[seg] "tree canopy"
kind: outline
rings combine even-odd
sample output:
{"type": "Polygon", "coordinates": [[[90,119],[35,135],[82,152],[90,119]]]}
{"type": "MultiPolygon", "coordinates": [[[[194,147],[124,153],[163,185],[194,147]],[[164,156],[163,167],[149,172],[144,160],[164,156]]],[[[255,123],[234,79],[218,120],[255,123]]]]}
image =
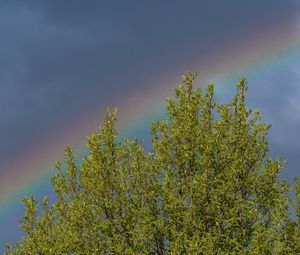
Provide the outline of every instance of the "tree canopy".
{"type": "Polygon", "coordinates": [[[294,187],[279,178],[286,162],[276,159],[272,159],[269,155],[268,131],[271,125],[265,124],[259,112],[248,109],[246,105],[247,85],[244,78],[237,85],[237,92],[228,103],[221,104],[215,101],[213,84],[204,89],[195,89],[194,85],[197,74],[187,73],[183,76],[183,83],[175,90],[175,97],[167,102],[168,119],[155,122],[151,125],[152,149],[149,153],[145,151],[143,143],[136,139],[117,142],[116,111],[107,111],[103,124],[96,133],[91,135],[87,140],[88,155],[80,160],[80,166],[70,147],[66,147],[64,162],[56,162],[57,174],[51,179],[57,198],[56,202],[50,205],[46,196],[40,206],[33,196],[24,197],[25,213],[20,225],[25,233],[22,239],[13,246],[9,244],[7,254],[53,254],[208,254],[300,254],[300,182],[296,178],[294,187]]]}

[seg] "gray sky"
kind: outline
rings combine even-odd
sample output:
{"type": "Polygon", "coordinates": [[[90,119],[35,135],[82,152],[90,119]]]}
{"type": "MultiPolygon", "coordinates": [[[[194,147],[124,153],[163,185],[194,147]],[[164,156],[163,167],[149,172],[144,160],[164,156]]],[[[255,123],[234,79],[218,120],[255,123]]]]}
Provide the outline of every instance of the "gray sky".
{"type": "MultiPolygon", "coordinates": [[[[50,137],[56,137],[56,134],[68,133],[70,128],[79,125],[78,121],[96,108],[103,109],[120,99],[125,103],[136,90],[141,98],[147,97],[147,91],[154,87],[158,91],[162,89],[157,81],[162,77],[167,76],[177,82],[183,72],[195,68],[205,71],[229,49],[237,56],[238,48],[243,49],[245,43],[251,48],[251,41],[262,41],[262,48],[268,48],[265,44],[272,33],[280,35],[284,29],[299,34],[299,8],[294,1],[286,0],[218,1],[214,0],[190,1],[81,1],[77,0],[25,1],[4,1],[0,3],[0,179],[5,180],[10,174],[8,169],[28,152],[38,152],[40,144],[47,143],[50,137]]],[[[241,75],[249,77],[249,105],[254,108],[259,107],[268,121],[273,123],[270,139],[272,155],[279,155],[289,160],[289,173],[285,175],[289,179],[299,174],[298,160],[300,156],[299,140],[300,110],[299,104],[300,96],[299,76],[300,58],[295,58],[291,61],[283,54],[288,59],[281,66],[273,67],[274,62],[282,62],[281,57],[263,65],[256,76],[247,69],[236,70],[235,74],[226,73],[235,83],[241,75]]],[[[11,222],[12,229],[8,234],[0,233],[0,240],[14,240],[21,235],[16,229],[16,221],[11,222]]],[[[235,90],[229,89],[222,97],[232,95],[235,90]]],[[[8,219],[0,217],[0,228],[8,219]]],[[[255,48],[247,55],[255,54],[255,48]]],[[[226,66],[226,59],[220,64],[226,66]]],[[[146,130],[139,130],[141,135],[146,130]]],[[[49,157],[49,162],[56,160],[49,157]]]]}

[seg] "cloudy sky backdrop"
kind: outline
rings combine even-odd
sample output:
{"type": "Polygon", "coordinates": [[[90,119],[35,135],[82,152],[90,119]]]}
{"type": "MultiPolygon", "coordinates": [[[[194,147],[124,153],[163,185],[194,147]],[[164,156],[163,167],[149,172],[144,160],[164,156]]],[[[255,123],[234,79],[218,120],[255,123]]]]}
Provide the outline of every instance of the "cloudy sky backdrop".
{"type": "Polygon", "coordinates": [[[173,97],[173,92],[179,83],[184,72],[199,69],[201,73],[199,84],[215,83],[219,100],[225,100],[233,95],[236,83],[242,75],[248,79],[249,89],[248,103],[251,108],[259,108],[268,122],[273,124],[270,135],[272,156],[278,155],[290,162],[283,177],[290,181],[300,173],[300,85],[300,6],[297,1],[285,0],[219,1],[215,0],[159,1],[89,1],[72,0],[30,1],[9,1],[1,0],[0,5],[0,219],[0,245],[18,240],[22,234],[17,226],[23,210],[20,200],[24,195],[32,193],[40,199],[46,194],[53,199],[49,178],[54,174],[53,163],[62,157],[65,145],[70,144],[78,154],[84,153],[85,138],[100,125],[106,107],[119,107],[120,131],[122,136],[148,137],[149,122],[160,119],[164,114],[165,97],[173,97]]]}

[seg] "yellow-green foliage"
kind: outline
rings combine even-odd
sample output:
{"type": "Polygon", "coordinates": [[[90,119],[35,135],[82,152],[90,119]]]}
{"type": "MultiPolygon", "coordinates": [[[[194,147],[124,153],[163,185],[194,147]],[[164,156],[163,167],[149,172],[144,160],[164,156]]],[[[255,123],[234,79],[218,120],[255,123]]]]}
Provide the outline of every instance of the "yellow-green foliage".
{"type": "Polygon", "coordinates": [[[141,143],[135,139],[131,141],[127,139],[120,144],[116,143],[116,112],[107,112],[103,125],[98,132],[90,136],[87,143],[89,151],[88,156],[82,159],[80,167],[76,166],[76,158],[68,146],[65,151],[65,165],[59,162],[55,165],[58,171],[51,181],[57,196],[57,202],[50,206],[46,197],[42,204],[42,213],[37,213],[37,203],[33,197],[24,198],[25,212],[21,225],[26,234],[12,249],[9,244],[7,254],[29,255],[34,254],[54,255],[65,254],[250,254],[300,254],[300,206],[300,184],[297,180],[294,189],[296,195],[294,201],[290,197],[291,187],[285,182],[280,181],[279,177],[284,165],[280,160],[272,160],[268,155],[268,141],[266,137],[270,126],[264,123],[258,111],[247,110],[245,100],[247,89],[245,78],[237,84],[237,92],[230,102],[221,105],[215,101],[213,85],[209,85],[205,91],[192,89],[196,75],[188,73],[183,76],[183,85],[177,88],[175,99],[168,101],[167,110],[169,114],[168,119],[152,123],[152,152],[146,153],[141,143]],[[290,207],[295,209],[295,218],[291,214],[290,207]]]}

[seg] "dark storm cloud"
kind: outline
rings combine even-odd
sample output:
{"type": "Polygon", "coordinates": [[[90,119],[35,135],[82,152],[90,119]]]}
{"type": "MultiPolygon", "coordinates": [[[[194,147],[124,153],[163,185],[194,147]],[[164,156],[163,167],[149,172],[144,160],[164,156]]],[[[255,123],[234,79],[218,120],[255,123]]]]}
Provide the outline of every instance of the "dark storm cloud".
{"type": "Polygon", "coordinates": [[[271,123],[272,126],[269,132],[270,150],[270,154],[273,158],[278,157],[288,161],[287,169],[283,172],[283,178],[291,182],[295,176],[300,177],[300,169],[299,165],[300,153],[299,132],[300,128],[300,85],[299,87],[300,75],[295,70],[300,64],[299,60],[291,62],[287,65],[279,65],[273,70],[272,75],[268,75],[268,69],[262,70],[255,80],[249,80],[249,95],[248,99],[250,108],[259,108],[262,114],[265,118],[265,123],[271,123]]]}
{"type": "MultiPolygon", "coordinates": [[[[217,54],[223,44],[261,24],[268,24],[281,17],[290,18],[285,14],[292,11],[289,1],[252,1],[240,3],[240,1],[159,1],[73,1],[5,1],[0,4],[0,32],[2,36],[0,43],[0,82],[1,86],[0,101],[0,163],[19,154],[33,146],[31,140],[36,141],[55,129],[60,123],[83,113],[98,101],[103,101],[103,107],[109,104],[109,100],[121,93],[125,94],[139,85],[150,86],[146,81],[155,75],[160,76],[167,69],[175,68],[188,56],[192,56],[195,49],[198,55],[217,54]]],[[[184,66],[182,72],[190,67],[184,66]]]]}

